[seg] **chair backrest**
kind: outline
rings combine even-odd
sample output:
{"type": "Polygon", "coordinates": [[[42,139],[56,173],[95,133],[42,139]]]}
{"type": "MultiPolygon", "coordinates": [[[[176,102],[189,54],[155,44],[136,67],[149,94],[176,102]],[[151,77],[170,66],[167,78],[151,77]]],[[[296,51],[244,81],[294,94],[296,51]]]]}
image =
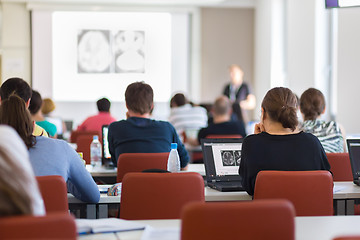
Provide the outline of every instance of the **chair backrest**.
{"type": "Polygon", "coordinates": [[[173,219],[180,218],[182,207],[188,203],[194,201],[204,202],[204,180],[200,174],[193,172],[182,172],[180,173],[129,173],[125,175],[122,184],[120,211],[120,218],[132,220],[147,219],[173,219]]]}
{"type": "Polygon", "coordinates": [[[360,240],[360,235],[356,235],[358,236],[340,236],[333,239],[334,240],[360,240]]]}
{"type": "Polygon", "coordinates": [[[254,199],[267,199],[282,198],[290,200],[293,204],[296,210],[296,216],[324,216],[333,215],[333,182],[331,173],[328,171],[322,171],[260,171],[256,178],[254,195],[254,199]]]}
{"type": "MultiPolygon", "coordinates": [[[[91,162],[90,146],[92,141],[93,141],[93,135],[79,135],[77,138],[76,142],[77,146],[77,152],[82,152],[83,154],[83,159],[85,160],[86,164],[90,164],[91,162]]],[[[96,133],[95,135],[97,135],[96,133]]]]}
{"type": "Polygon", "coordinates": [[[243,138],[242,135],[236,134],[219,135],[212,134],[205,137],[208,138],[243,138]]]}
{"type": "Polygon", "coordinates": [[[20,216],[8,217],[0,218],[0,239],[43,239],[59,239],[76,240],[77,236],[76,227],[74,218],[67,213],[54,213],[44,216],[20,216]]]}
{"type": "Polygon", "coordinates": [[[141,172],[147,169],[158,169],[167,170],[167,162],[169,154],[167,151],[163,153],[124,153],[119,155],[117,167],[117,182],[121,182],[125,174],[131,172],[141,172]]]}
{"type": "Polygon", "coordinates": [[[333,175],[333,180],[336,181],[353,181],[353,178],[351,166],[349,155],[348,153],[327,153],[327,158],[329,163],[331,167],[331,171],[333,175]]]}
{"type": "Polygon", "coordinates": [[[47,213],[58,212],[63,212],[68,213],[68,209],[67,188],[66,183],[62,176],[55,175],[49,176],[38,176],[36,177],[41,194],[44,201],[45,208],[47,213]]]}
{"type": "Polygon", "coordinates": [[[289,201],[281,199],[275,200],[259,200],[243,202],[238,202],[198,203],[191,203],[184,207],[182,214],[181,240],[192,240],[205,239],[209,240],[226,239],[244,239],[261,240],[266,239],[289,240],[295,239],[295,211],[293,206],[289,201]]]}
{"type": "Polygon", "coordinates": [[[83,131],[75,130],[77,131],[73,131],[71,132],[70,141],[72,143],[76,143],[77,139],[78,136],[85,135],[89,135],[93,136],[94,135],[98,135],[99,137],[99,132],[97,131],[83,131]]]}

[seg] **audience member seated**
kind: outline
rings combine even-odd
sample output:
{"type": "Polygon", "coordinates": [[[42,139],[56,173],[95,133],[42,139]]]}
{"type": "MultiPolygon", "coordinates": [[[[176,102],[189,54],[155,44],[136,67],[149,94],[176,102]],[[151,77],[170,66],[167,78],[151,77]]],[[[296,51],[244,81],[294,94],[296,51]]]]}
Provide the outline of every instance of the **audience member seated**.
{"type": "Polygon", "coordinates": [[[77,130],[90,131],[98,131],[100,137],[101,135],[102,137],[102,126],[104,125],[108,125],[111,123],[116,121],[116,119],[110,115],[110,108],[111,104],[109,100],[106,98],[102,98],[97,101],[97,106],[99,113],[96,115],[88,117],[78,128],[77,130]]]}
{"type": "Polygon", "coordinates": [[[45,119],[41,111],[41,109],[43,102],[40,93],[34,90],[32,90],[32,96],[30,101],[29,110],[32,117],[32,120],[36,122],[36,124],[43,128],[49,135],[51,137],[56,138],[57,136],[57,129],[55,125],[51,123],[46,120],[45,119]]]}
{"type": "Polygon", "coordinates": [[[153,101],[153,91],[150,85],[140,82],[135,82],[128,86],[125,93],[125,100],[128,111],[127,114],[127,120],[123,120],[110,124],[108,133],[109,149],[114,164],[116,167],[119,155],[123,153],[145,153],[170,152],[171,148],[171,143],[177,143],[178,148],[177,148],[180,158],[180,164],[182,169],[186,168],[189,161],[189,156],[178,136],[174,127],[168,122],[162,121],[158,121],[150,119],[150,114],[154,106],[153,101]]]}
{"type": "Polygon", "coordinates": [[[99,201],[100,196],[99,189],[84,165],[78,154],[72,149],[68,143],[62,140],[48,138],[40,136],[39,138],[32,135],[33,127],[33,123],[29,112],[24,101],[16,95],[12,95],[6,100],[2,101],[0,108],[0,124],[4,124],[12,126],[18,133],[29,150],[30,161],[36,176],[57,175],[62,176],[67,183],[68,191],[74,195],[77,198],[85,202],[96,203],[99,201]]]}
{"type": "Polygon", "coordinates": [[[183,93],[176,93],[171,99],[170,104],[171,112],[170,110],[169,122],[173,125],[177,132],[180,137],[184,134],[191,135],[190,133],[195,132],[195,136],[197,134],[198,130],[207,126],[208,117],[206,109],[200,106],[192,106],[187,100],[183,93]]]}
{"type": "MultiPolygon", "coordinates": [[[[68,129],[67,129],[64,121],[59,117],[52,116],[52,112],[55,110],[56,106],[52,99],[48,98],[44,98],[43,100],[43,104],[41,110],[42,113],[46,120],[51,123],[55,125],[57,129],[57,134],[60,139],[64,138],[64,134],[66,133],[68,129]]],[[[68,130],[71,131],[71,129],[68,130]]]]}
{"type": "MultiPolygon", "coordinates": [[[[32,94],[32,90],[28,83],[23,80],[24,79],[18,78],[10,78],[5,81],[1,86],[0,92],[1,96],[1,101],[8,99],[11,95],[15,94],[24,100],[26,104],[26,107],[29,107],[30,101],[32,94]]],[[[44,136],[48,137],[48,135],[46,131],[41,127],[36,124],[35,123],[33,130],[33,135],[36,136],[44,136]]]]}
{"type": "Polygon", "coordinates": [[[29,154],[23,142],[17,133],[10,127],[3,125],[0,128],[0,217],[3,217],[17,215],[44,215],[45,211],[44,204],[31,166],[29,160],[29,154]]]}
{"type": "Polygon", "coordinates": [[[300,100],[300,110],[302,114],[304,121],[301,127],[301,129],[305,132],[311,133],[317,137],[320,141],[324,148],[325,152],[329,153],[344,152],[346,148],[345,136],[344,132],[341,128],[336,122],[332,121],[325,121],[320,119],[321,115],[325,113],[325,100],[324,96],[321,91],[314,88],[309,88],[301,95],[300,100]]]}
{"type": "Polygon", "coordinates": [[[264,170],[306,171],[307,170],[330,170],[330,166],[327,159],[325,152],[320,142],[314,135],[297,130],[298,123],[296,109],[296,98],[292,91],[287,88],[278,87],[280,88],[274,88],[268,91],[263,100],[261,107],[261,122],[255,125],[254,134],[246,137],[243,142],[242,147],[241,161],[239,171],[242,178],[242,185],[248,193],[253,196],[256,177],[259,171],[264,170]]]}
{"type": "Polygon", "coordinates": [[[232,105],[228,97],[224,96],[220,96],[222,97],[217,98],[213,106],[211,111],[213,116],[213,123],[209,124],[209,127],[203,128],[199,131],[196,141],[190,140],[188,141],[193,145],[199,145],[200,139],[205,138],[210,135],[240,135],[245,138],[246,134],[244,123],[241,120],[231,121],[232,105]]]}

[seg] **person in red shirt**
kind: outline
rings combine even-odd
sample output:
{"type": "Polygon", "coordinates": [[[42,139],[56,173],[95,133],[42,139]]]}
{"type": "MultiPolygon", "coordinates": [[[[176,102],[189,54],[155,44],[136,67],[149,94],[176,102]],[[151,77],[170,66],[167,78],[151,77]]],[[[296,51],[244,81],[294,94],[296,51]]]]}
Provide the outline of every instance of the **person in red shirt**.
{"type": "Polygon", "coordinates": [[[106,98],[102,98],[97,101],[97,106],[99,113],[96,115],[88,117],[81,125],[79,125],[77,130],[88,131],[97,131],[99,132],[99,136],[102,136],[102,126],[104,125],[108,125],[116,120],[110,113],[110,108],[111,104],[110,101],[106,98]]]}

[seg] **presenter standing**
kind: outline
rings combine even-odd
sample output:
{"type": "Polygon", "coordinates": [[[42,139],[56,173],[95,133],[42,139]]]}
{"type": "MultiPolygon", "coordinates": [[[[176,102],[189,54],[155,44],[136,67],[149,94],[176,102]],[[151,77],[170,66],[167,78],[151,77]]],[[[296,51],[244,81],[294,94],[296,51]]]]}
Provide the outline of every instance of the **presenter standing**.
{"type": "Polygon", "coordinates": [[[233,113],[237,118],[237,119],[242,121],[247,122],[243,114],[243,110],[253,110],[256,105],[256,99],[254,95],[250,91],[248,84],[244,83],[243,79],[244,73],[240,66],[235,64],[229,66],[229,70],[231,81],[224,89],[223,94],[228,97],[233,104],[233,113]]]}

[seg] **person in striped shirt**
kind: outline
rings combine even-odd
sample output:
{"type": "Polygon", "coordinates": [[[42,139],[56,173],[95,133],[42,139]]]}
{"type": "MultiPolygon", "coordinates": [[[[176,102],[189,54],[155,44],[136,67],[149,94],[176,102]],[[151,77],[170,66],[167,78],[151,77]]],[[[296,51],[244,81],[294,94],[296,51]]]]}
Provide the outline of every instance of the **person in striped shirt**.
{"type": "Polygon", "coordinates": [[[324,96],[320,90],[313,88],[309,88],[301,95],[300,100],[300,110],[302,114],[304,121],[301,126],[301,130],[305,132],[311,133],[317,137],[320,141],[324,148],[325,152],[329,153],[344,152],[346,148],[345,147],[345,133],[342,129],[339,124],[334,121],[326,121],[321,119],[321,115],[325,113],[325,100],[324,96]]]}

